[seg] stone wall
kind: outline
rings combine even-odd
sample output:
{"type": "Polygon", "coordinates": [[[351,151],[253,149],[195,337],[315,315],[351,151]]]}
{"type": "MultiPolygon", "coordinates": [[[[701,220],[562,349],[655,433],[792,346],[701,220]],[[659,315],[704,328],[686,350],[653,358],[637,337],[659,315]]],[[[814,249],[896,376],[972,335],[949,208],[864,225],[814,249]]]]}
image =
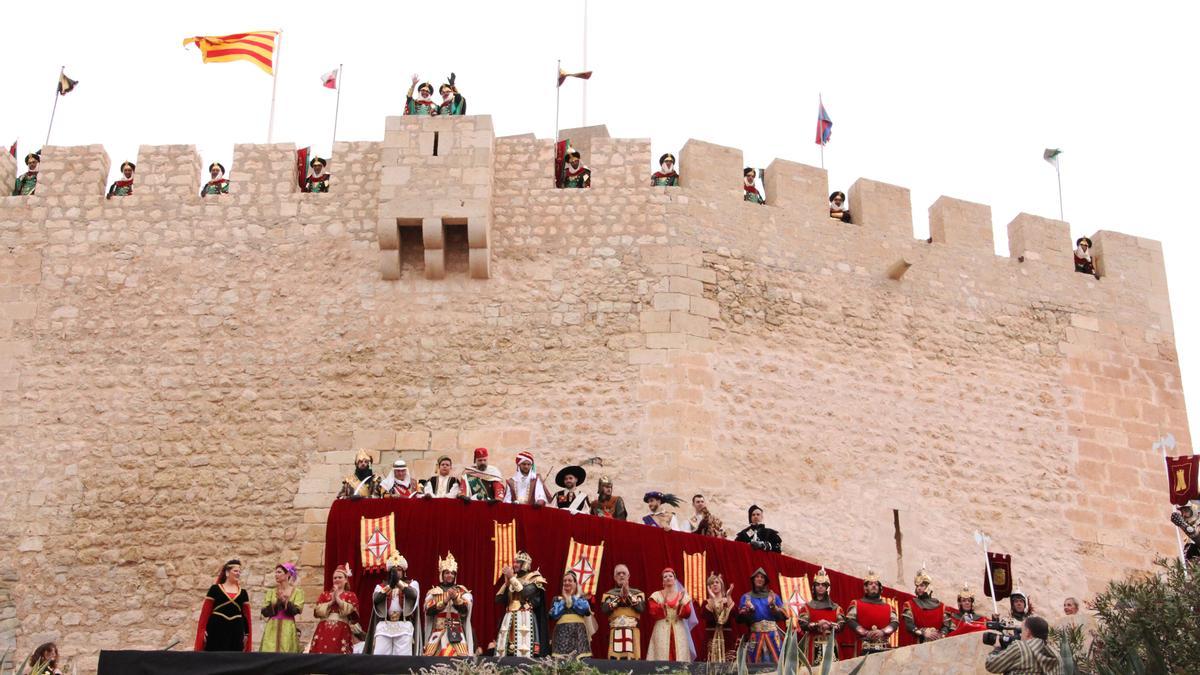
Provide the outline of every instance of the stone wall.
{"type": "Polygon", "coordinates": [[[943,197],[930,207],[932,242],[913,240],[908,190],[861,178],[849,191],[853,225],[827,218],[825,172],[781,159],[767,167],[766,207],[740,200],[741,151],[695,140],[679,150],[682,188],[649,188],[650,142],[581,129],[595,184],[589,191],[553,188],[553,140],[492,136],[490,118],[388,119],[382,143],[338,143],[332,155],[333,193],[299,194],[292,179],[291,145],[236,146],[229,195],[200,199],[194,147],[142,146],[135,196],[104,201],[108,159],[101,147],[46,148],[37,195],[0,198],[0,541],[14,554],[16,642],[21,651],[53,638],[87,670],[104,647],[150,648],[193,639],[199,601],[223,559],[241,556],[256,600],[279,560],[298,560],[310,600],[320,592],[325,515],[357,448],[369,448],[385,463],[404,455],[423,476],[441,453],[461,464],[481,444],[507,474],[517,451],[531,449],[543,469],[588,461],[589,475],[610,474],[637,514],[642,491],[706,492],[716,513],[738,529],[750,502],[762,505],[792,554],[858,575],[873,565],[890,584],[906,586],[923,562],[933,571],[942,597],[980,576],[972,532],[982,527],[1016,560],[1016,575],[1039,607],[1056,608],[1063,596],[1093,594],[1109,579],[1174,549],[1153,439],[1170,430],[1191,450],[1159,244],[1109,231],[1094,235],[1103,279],[1073,273],[1066,223],[1021,215],[1009,227],[1012,257],[994,256],[988,207],[943,197]],[[60,589],[78,582],[86,592],[68,597],[60,589]]]}

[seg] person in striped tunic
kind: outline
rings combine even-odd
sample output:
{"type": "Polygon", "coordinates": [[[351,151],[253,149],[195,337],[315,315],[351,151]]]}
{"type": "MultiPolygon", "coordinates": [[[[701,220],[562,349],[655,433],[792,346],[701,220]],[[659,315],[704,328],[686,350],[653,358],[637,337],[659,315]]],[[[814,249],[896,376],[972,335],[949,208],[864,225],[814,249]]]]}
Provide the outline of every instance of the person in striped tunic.
{"type": "Polygon", "coordinates": [[[986,657],[985,668],[988,673],[1003,673],[1011,675],[1059,675],[1063,672],[1059,658],[1054,649],[1048,644],[1049,626],[1045,619],[1037,616],[1030,616],[1023,622],[1021,640],[1010,643],[1007,647],[999,646],[986,657]]]}

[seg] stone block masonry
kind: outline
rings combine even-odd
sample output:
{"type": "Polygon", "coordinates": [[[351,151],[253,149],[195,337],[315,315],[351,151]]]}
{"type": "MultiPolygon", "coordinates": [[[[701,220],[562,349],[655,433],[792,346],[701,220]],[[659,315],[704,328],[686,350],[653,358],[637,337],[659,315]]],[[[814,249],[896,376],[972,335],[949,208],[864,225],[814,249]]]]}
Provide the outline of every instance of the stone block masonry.
{"type": "Polygon", "coordinates": [[[369,448],[384,466],[404,456],[419,477],[444,453],[461,466],[482,445],[507,475],[517,451],[531,449],[544,469],[587,461],[590,479],[609,473],[637,516],[646,489],[703,494],[726,524],[740,528],[748,504],[757,502],[784,536],[785,552],[852,573],[873,566],[889,583],[906,587],[922,562],[930,566],[942,598],[979,574],[971,533],[986,528],[1040,608],[1098,591],[1107,580],[1174,552],[1154,438],[1170,430],[1191,451],[1159,243],[1110,231],[1094,235],[1100,280],[1072,271],[1067,224],[1022,214],[1009,225],[1011,256],[993,254],[989,207],[944,197],[930,206],[931,242],[913,240],[909,191],[862,178],[848,190],[854,224],[829,220],[825,172],[781,159],[767,166],[766,207],[741,201],[741,151],[693,139],[680,149],[681,188],[649,187],[649,140],[610,138],[602,127],[578,131],[595,179],[591,190],[554,189],[552,139],[494,138],[490,117],[457,118],[388,117],[382,142],[337,143],[331,158],[332,193],[299,194],[292,179],[292,144],[238,145],[230,163],[231,193],[214,199],[198,197],[201,160],[192,146],[141,146],[135,196],[104,201],[109,159],[100,146],[46,148],[36,196],[0,198],[0,540],[10,555],[0,567],[0,641],[14,640],[21,654],[52,638],[88,672],[101,648],[155,648],[193,637],[199,602],[222,560],[240,556],[256,602],[279,560],[298,561],[309,598],[321,590],[324,517],[357,448],[369,448]],[[85,579],[86,602],[59,592],[69,579],[85,579]]]}

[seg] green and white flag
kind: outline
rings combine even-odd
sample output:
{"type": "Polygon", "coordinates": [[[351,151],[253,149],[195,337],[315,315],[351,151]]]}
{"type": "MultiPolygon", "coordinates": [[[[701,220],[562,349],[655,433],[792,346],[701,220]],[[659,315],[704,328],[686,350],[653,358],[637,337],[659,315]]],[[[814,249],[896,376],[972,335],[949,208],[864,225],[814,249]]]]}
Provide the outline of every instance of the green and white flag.
{"type": "Polygon", "coordinates": [[[1043,159],[1057,168],[1059,163],[1058,156],[1063,153],[1061,149],[1050,149],[1048,148],[1044,150],[1043,159]]]}

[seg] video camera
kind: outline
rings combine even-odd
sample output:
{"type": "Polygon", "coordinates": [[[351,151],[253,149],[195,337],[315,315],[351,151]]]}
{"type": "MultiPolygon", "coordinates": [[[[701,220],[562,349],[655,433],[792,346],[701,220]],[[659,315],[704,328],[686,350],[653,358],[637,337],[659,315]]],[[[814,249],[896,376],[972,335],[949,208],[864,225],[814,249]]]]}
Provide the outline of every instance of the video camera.
{"type": "Polygon", "coordinates": [[[1013,626],[1007,625],[1002,621],[994,621],[988,620],[985,625],[989,632],[985,632],[982,639],[984,644],[990,646],[998,646],[998,650],[1003,650],[1010,646],[1012,643],[1021,639],[1022,629],[1020,626],[1013,626]]]}

